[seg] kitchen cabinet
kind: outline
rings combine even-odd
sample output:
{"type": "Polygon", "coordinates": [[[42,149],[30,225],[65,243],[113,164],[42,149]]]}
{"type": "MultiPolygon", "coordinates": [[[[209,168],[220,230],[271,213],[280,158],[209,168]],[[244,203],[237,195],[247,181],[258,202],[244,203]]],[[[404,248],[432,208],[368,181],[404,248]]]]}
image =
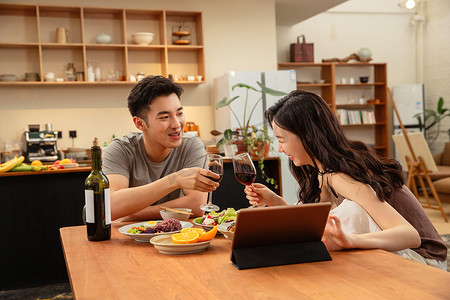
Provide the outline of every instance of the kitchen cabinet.
{"type": "Polygon", "coordinates": [[[173,76],[177,82],[184,84],[199,84],[205,82],[205,70],[202,13],[198,12],[85,7],[80,6],[17,5],[11,4],[0,4],[0,47],[0,74],[13,74],[18,77],[18,81],[0,81],[0,85],[38,85],[135,84],[129,81],[130,75],[136,76],[140,72],[149,75],[173,76]],[[54,73],[56,78],[64,78],[68,63],[73,63],[77,72],[84,72],[84,81],[44,81],[44,75],[50,72],[54,73]],[[173,44],[173,28],[182,25],[190,30],[189,44],[184,45],[173,44]],[[151,32],[155,34],[152,43],[148,45],[139,45],[134,43],[132,37],[133,32],[151,32]],[[102,75],[102,81],[87,82],[87,73],[88,61],[100,67],[102,75]],[[64,28],[68,33],[68,43],[57,43],[56,28],[64,28]],[[111,37],[111,44],[97,44],[97,36],[103,32],[111,37]],[[25,81],[25,73],[38,73],[41,78],[37,81],[25,81]],[[188,81],[186,76],[194,76],[195,81],[188,81]]]}
{"type": "Polygon", "coordinates": [[[297,75],[297,89],[317,93],[327,102],[331,109],[339,115],[343,129],[348,138],[360,140],[373,148],[379,156],[385,157],[389,156],[389,132],[387,86],[387,63],[278,63],[278,70],[295,70],[297,75]],[[368,83],[361,83],[359,77],[369,76],[368,83]]]}
{"type": "Polygon", "coordinates": [[[0,189],[2,193],[0,204],[0,226],[4,229],[2,247],[0,247],[0,264],[2,272],[0,274],[0,290],[16,289],[53,283],[68,281],[67,273],[59,235],[59,228],[70,226],[82,225],[82,212],[84,204],[84,181],[91,171],[90,167],[38,172],[8,172],[0,174],[0,189]]]}

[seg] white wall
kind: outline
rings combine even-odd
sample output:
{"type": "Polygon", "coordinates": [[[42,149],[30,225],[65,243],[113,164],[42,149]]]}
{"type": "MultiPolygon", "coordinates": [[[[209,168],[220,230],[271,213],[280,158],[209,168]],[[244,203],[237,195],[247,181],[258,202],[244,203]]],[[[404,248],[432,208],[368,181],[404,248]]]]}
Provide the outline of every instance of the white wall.
{"type": "MultiPolygon", "coordinates": [[[[443,97],[446,108],[450,108],[450,81],[449,77],[450,71],[450,1],[446,0],[429,0],[425,2],[424,12],[425,16],[424,29],[424,79],[427,108],[436,110],[437,104],[439,97],[443,97]]],[[[430,145],[431,151],[437,153],[442,151],[445,143],[449,141],[450,117],[446,117],[441,123],[440,131],[444,131],[439,134],[437,140],[430,145]]],[[[435,135],[432,131],[428,136],[435,135]]]]}
{"type": "MultiPolygon", "coordinates": [[[[185,90],[182,101],[188,121],[195,121],[200,127],[202,138],[206,139],[210,138],[209,132],[214,128],[214,112],[211,104],[212,84],[213,78],[217,77],[229,70],[276,70],[276,36],[274,0],[229,0],[225,1],[215,0],[206,1],[200,0],[176,0],[168,1],[146,0],[123,1],[115,0],[66,1],[52,0],[0,0],[0,3],[66,5],[80,6],[180,10],[203,11],[206,76],[207,83],[196,86],[184,86],[185,90]]],[[[126,102],[131,86],[64,87],[58,86],[31,86],[13,87],[1,86],[0,91],[0,151],[4,146],[7,139],[19,139],[28,124],[37,124],[52,123],[54,130],[63,130],[63,139],[57,143],[62,150],[72,146],[72,141],[68,136],[68,130],[77,130],[78,136],[75,140],[75,147],[89,147],[92,136],[97,135],[102,143],[109,140],[113,133],[118,136],[135,130],[131,117],[126,107],[126,102]]]]}

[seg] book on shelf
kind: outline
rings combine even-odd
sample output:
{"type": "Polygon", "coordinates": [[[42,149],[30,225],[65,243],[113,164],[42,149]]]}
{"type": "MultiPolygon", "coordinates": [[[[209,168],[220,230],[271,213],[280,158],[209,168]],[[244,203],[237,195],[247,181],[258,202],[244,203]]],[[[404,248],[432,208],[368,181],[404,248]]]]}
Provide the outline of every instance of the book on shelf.
{"type": "Polygon", "coordinates": [[[338,109],[337,112],[341,125],[351,125],[370,124],[374,124],[376,123],[375,116],[374,112],[369,110],[354,110],[342,109],[338,109]]]}

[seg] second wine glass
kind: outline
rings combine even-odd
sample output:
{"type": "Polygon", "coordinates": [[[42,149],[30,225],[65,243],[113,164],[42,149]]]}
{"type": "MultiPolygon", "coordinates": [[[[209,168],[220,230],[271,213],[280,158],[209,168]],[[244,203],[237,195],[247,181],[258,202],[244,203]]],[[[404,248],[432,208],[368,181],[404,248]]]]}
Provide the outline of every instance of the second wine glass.
{"type": "MultiPolygon", "coordinates": [[[[207,154],[205,158],[204,166],[204,170],[205,169],[209,170],[219,175],[220,177],[219,179],[208,177],[208,178],[217,182],[220,182],[223,176],[223,158],[221,155],[213,154],[207,154]]],[[[206,204],[201,205],[200,208],[201,209],[205,211],[218,211],[220,208],[216,205],[212,203],[212,191],[210,191],[208,197],[208,203],[206,204]]]]}
{"type": "MultiPolygon", "coordinates": [[[[233,165],[234,173],[236,178],[241,184],[246,185],[252,185],[256,178],[256,169],[250,156],[248,152],[242,153],[233,157],[233,165]]],[[[251,207],[259,207],[257,204],[251,207]]]]}

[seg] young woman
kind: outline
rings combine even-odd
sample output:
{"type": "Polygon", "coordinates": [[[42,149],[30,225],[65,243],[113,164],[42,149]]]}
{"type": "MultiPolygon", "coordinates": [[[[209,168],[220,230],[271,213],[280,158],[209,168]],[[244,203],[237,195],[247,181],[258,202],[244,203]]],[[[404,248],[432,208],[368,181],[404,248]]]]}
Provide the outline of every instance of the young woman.
{"type": "MultiPolygon", "coordinates": [[[[405,257],[447,270],[447,248],[426,215],[422,207],[415,197],[404,184],[401,165],[393,159],[377,157],[375,153],[361,142],[351,141],[346,138],[336,116],[321,97],[312,93],[301,91],[293,91],[287,96],[281,99],[266,111],[265,115],[272,127],[278,142],[278,152],[284,152],[290,159],[290,168],[300,187],[298,204],[324,201],[332,203],[333,207],[322,239],[330,251],[357,248],[363,249],[378,248],[397,253],[405,257]]],[[[245,192],[251,205],[265,204],[269,206],[280,205],[287,205],[287,202],[262,184],[256,183],[252,186],[247,186],[245,192]]]]}

